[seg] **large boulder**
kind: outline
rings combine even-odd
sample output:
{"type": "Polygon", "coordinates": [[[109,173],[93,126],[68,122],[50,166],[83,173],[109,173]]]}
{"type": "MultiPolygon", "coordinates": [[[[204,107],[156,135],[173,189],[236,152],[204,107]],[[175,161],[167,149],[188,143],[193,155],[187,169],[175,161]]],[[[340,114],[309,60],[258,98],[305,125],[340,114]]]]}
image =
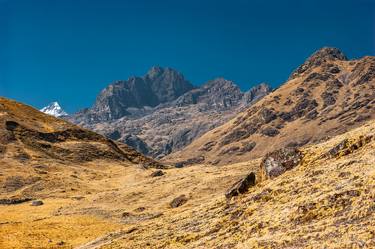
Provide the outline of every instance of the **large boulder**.
{"type": "Polygon", "coordinates": [[[176,208],[183,205],[184,204],[188,201],[188,199],[185,195],[181,195],[173,199],[171,203],[170,202],[170,207],[172,208],[176,208]]]}
{"type": "Polygon", "coordinates": [[[254,172],[252,172],[246,176],[235,183],[228,189],[225,195],[225,197],[229,200],[233,197],[243,193],[247,192],[249,188],[255,185],[256,181],[256,176],[254,172]]]}
{"type": "Polygon", "coordinates": [[[262,161],[261,166],[262,177],[266,179],[269,178],[274,178],[295,167],[301,163],[303,156],[302,152],[296,148],[283,148],[269,153],[264,157],[262,161]]]}
{"type": "Polygon", "coordinates": [[[165,173],[161,170],[157,170],[155,171],[149,176],[154,177],[159,177],[164,175],[165,173]]]}
{"type": "Polygon", "coordinates": [[[31,206],[40,206],[44,204],[43,201],[39,200],[33,200],[31,204],[31,206]]]}

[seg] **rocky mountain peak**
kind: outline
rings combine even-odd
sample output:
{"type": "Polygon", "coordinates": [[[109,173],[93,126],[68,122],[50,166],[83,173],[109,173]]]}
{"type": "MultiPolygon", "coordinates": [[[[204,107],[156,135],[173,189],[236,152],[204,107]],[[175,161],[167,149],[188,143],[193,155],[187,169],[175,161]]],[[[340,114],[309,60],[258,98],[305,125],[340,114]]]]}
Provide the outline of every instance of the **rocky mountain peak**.
{"type": "Polygon", "coordinates": [[[247,93],[251,93],[253,95],[263,95],[268,94],[271,90],[271,88],[267,83],[263,82],[251,88],[247,91],[246,92],[242,92],[238,86],[232,81],[221,77],[213,80],[209,81],[202,86],[203,89],[209,89],[211,94],[215,92],[220,95],[224,96],[229,95],[236,93],[243,93],[245,96],[247,93]]]}
{"type": "Polygon", "coordinates": [[[48,105],[40,110],[41,112],[57,117],[66,116],[68,115],[61,107],[58,102],[54,101],[56,102],[52,102],[48,105]]]}
{"type": "Polygon", "coordinates": [[[182,74],[176,70],[168,67],[164,68],[157,66],[153,66],[143,78],[150,87],[152,91],[156,96],[160,103],[164,103],[170,101],[172,101],[186,92],[194,88],[192,84],[184,78],[182,74]]]}
{"type": "Polygon", "coordinates": [[[152,66],[143,77],[146,80],[155,80],[159,78],[166,79],[166,78],[174,80],[179,79],[183,79],[184,81],[184,76],[178,71],[172,68],[166,67],[165,68],[158,66],[152,66]]]}
{"type": "Polygon", "coordinates": [[[293,79],[306,72],[310,72],[311,70],[312,69],[325,63],[332,62],[336,60],[344,61],[348,60],[348,59],[343,52],[336,48],[328,47],[323,47],[310,56],[307,60],[292,73],[289,79],[289,80],[293,79]]]}
{"type": "Polygon", "coordinates": [[[348,59],[342,51],[337,48],[331,47],[323,47],[313,54],[308,60],[326,59],[329,60],[348,60],[348,59]]]}
{"type": "Polygon", "coordinates": [[[165,70],[162,67],[158,66],[152,66],[148,71],[146,75],[150,77],[151,78],[159,75],[165,70]]]}
{"type": "Polygon", "coordinates": [[[202,86],[204,88],[213,88],[218,90],[223,89],[234,88],[238,88],[238,86],[232,81],[226,79],[222,77],[220,77],[209,81],[202,86]]]}
{"type": "Polygon", "coordinates": [[[133,76],[126,80],[118,80],[114,82],[101,91],[97,98],[95,103],[89,116],[90,122],[97,122],[118,119],[124,116],[131,115],[128,108],[136,108],[141,109],[147,107],[154,107],[160,104],[172,101],[176,99],[183,94],[194,88],[192,84],[184,78],[184,76],[179,72],[171,68],[164,68],[157,66],[153,66],[144,76],[140,77],[133,76]]]}
{"type": "Polygon", "coordinates": [[[261,98],[268,94],[272,91],[272,89],[267,83],[263,82],[251,88],[246,92],[245,93],[243,99],[244,104],[247,104],[253,102],[253,101],[261,98]]]}

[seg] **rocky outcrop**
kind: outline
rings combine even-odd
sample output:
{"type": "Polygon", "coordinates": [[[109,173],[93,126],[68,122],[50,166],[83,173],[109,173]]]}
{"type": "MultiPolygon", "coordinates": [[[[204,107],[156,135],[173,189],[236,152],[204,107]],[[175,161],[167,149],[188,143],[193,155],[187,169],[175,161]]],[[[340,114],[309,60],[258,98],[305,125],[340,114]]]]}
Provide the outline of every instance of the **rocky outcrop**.
{"type": "Polygon", "coordinates": [[[277,150],[267,154],[263,159],[261,165],[260,164],[262,174],[262,178],[274,178],[286,172],[287,171],[292,169],[301,163],[303,156],[302,152],[295,148],[284,148],[277,150]]]}
{"type": "Polygon", "coordinates": [[[162,158],[167,155],[183,148],[208,131],[222,124],[269,93],[271,89],[265,82],[243,93],[234,82],[221,78],[214,79],[198,87],[194,88],[187,83],[182,75],[171,69],[165,69],[154,67],[142,78],[112,84],[104,90],[93,108],[79,113],[70,119],[72,121],[85,127],[98,132],[111,138],[127,144],[143,154],[158,158],[162,158]],[[151,103],[141,102],[125,94],[132,93],[132,96],[139,91],[125,91],[128,87],[139,83],[141,87],[144,82],[149,82],[149,89],[145,92],[152,92],[153,97],[149,97],[147,101],[158,101],[151,103]],[[114,110],[111,114],[111,118],[99,119],[92,117],[93,113],[106,113],[101,110],[114,110]],[[110,100],[114,107],[108,107],[101,99],[110,100]],[[123,90],[114,90],[117,86],[123,90]],[[137,80],[141,82],[131,83],[137,80]],[[122,91],[127,92],[122,95],[122,91]],[[154,106],[155,102],[159,105],[154,106]],[[128,103],[123,101],[132,101],[128,103]]]}
{"type": "Polygon", "coordinates": [[[126,134],[128,135],[123,136],[119,141],[124,143],[128,145],[136,150],[141,153],[145,155],[147,155],[151,154],[152,149],[141,139],[138,136],[130,134],[126,134]]]}
{"type": "Polygon", "coordinates": [[[31,204],[31,206],[39,206],[44,205],[43,201],[39,200],[33,200],[31,204]]]}
{"type": "Polygon", "coordinates": [[[184,204],[188,201],[188,199],[185,195],[181,195],[173,199],[171,203],[170,202],[170,207],[172,208],[176,208],[183,205],[184,204]]]}
{"type": "MultiPolygon", "coordinates": [[[[316,52],[312,55],[300,66],[292,73],[289,79],[290,80],[300,76],[304,73],[310,71],[314,68],[328,62],[328,61],[332,61],[339,60],[344,61],[348,60],[348,59],[343,52],[336,48],[326,47],[324,47],[316,52]]],[[[331,69],[331,73],[338,73],[340,68],[336,67],[333,69],[331,69]]]]}
{"type": "Polygon", "coordinates": [[[225,194],[226,199],[229,200],[233,197],[244,193],[247,192],[250,187],[255,186],[256,182],[256,176],[254,172],[252,172],[246,176],[242,179],[233,184],[233,186],[229,188],[225,194]]]}
{"type": "Polygon", "coordinates": [[[33,199],[31,198],[25,197],[27,198],[8,198],[0,199],[0,205],[14,205],[19,204],[30,201],[33,199]]]}
{"type": "Polygon", "coordinates": [[[164,175],[165,174],[162,170],[159,170],[155,171],[149,176],[154,177],[159,177],[164,175]]]}
{"type": "Polygon", "coordinates": [[[333,158],[336,157],[344,156],[352,153],[357,150],[361,148],[372,141],[373,140],[375,136],[371,134],[366,136],[361,136],[355,139],[349,140],[350,139],[345,139],[329,150],[324,156],[331,157],[333,158]]]}
{"type": "Polygon", "coordinates": [[[101,92],[97,97],[94,106],[86,112],[81,112],[76,118],[82,119],[85,123],[95,123],[103,121],[114,120],[128,115],[132,115],[132,108],[154,107],[160,104],[172,101],[193,88],[193,87],[188,81],[184,79],[183,75],[175,70],[170,68],[153,67],[142,77],[131,77],[127,80],[122,80],[116,81],[101,91],[101,92]]]}

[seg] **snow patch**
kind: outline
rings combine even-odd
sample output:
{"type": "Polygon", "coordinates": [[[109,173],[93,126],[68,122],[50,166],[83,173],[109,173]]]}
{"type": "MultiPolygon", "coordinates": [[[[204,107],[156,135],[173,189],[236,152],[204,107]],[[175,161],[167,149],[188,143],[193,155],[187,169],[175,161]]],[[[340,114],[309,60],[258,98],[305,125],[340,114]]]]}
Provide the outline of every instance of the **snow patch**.
{"type": "Polygon", "coordinates": [[[66,116],[68,115],[61,107],[58,102],[52,102],[47,106],[41,109],[40,111],[47,114],[57,117],[66,116]]]}

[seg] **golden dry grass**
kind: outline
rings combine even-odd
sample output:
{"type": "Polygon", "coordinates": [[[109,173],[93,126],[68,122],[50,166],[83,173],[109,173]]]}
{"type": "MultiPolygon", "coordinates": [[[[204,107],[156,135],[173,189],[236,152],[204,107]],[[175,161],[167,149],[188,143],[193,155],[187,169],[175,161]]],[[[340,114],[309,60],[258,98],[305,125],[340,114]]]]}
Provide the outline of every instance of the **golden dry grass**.
{"type": "MultiPolygon", "coordinates": [[[[166,175],[159,177],[149,177],[153,170],[146,170],[134,165],[117,165],[103,161],[98,161],[70,167],[65,165],[54,165],[55,172],[48,173],[48,178],[42,180],[44,189],[32,194],[35,198],[42,199],[45,205],[36,207],[30,206],[30,202],[16,205],[2,206],[0,230],[2,248],[55,248],[58,242],[64,241],[64,245],[58,247],[67,248],[88,242],[112,232],[128,230],[139,224],[156,221],[160,222],[166,217],[170,217],[179,213],[203,206],[212,199],[221,198],[224,190],[248,170],[254,168],[257,164],[242,164],[225,167],[197,166],[180,169],[171,169],[165,170],[166,175]],[[171,209],[168,204],[180,194],[186,194],[190,200],[183,206],[176,209],[171,209]],[[130,217],[121,217],[124,212],[130,213],[130,217]],[[51,183],[59,183],[57,187],[51,183]],[[57,178],[58,174],[62,178],[57,178]]],[[[22,173],[14,167],[15,171],[7,170],[6,175],[15,175],[27,177],[27,170],[22,173]]],[[[24,189],[10,193],[15,196],[24,189]]],[[[9,197],[9,194],[3,192],[2,197],[9,197]]],[[[26,169],[32,171],[32,165],[26,169]]]]}
{"type": "Polygon", "coordinates": [[[325,142],[301,148],[305,156],[301,165],[272,180],[261,181],[247,193],[229,202],[224,197],[225,190],[241,177],[249,172],[258,170],[260,159],[223,166],[198,165],[179,169],[164,169],[165,175],[160,177],[151,177],[152,169],[145,169],[135,164],[110,160],[98,160],[74,164],[41,157],[24,148],[31,156],[30,160],[23,161],[15,160],[12,156],[14,144],[9,144],[5,157],[0,158],[0,199],[26,196],[43,200],[43,206],[30,206],[30,202],[14,205],[0,205],[0,248],[78,248],[82,249],[105,248],[371,248],[375,246],[375,139],[347,155],[333,158],[325,156],[328,151],[343,140],[356,141],[361,136],[375,135],[375,122],[370,123],[325,142]],[[177,208],[170,208],[169,203],[182,193],[188,197],[188,202],[177,208]],[[26,181],[15,189],[7,189],[8,177],[20,177],[26,181]],[[38,178],[34,181],[27,181],[31,177],[38,178]]]}

